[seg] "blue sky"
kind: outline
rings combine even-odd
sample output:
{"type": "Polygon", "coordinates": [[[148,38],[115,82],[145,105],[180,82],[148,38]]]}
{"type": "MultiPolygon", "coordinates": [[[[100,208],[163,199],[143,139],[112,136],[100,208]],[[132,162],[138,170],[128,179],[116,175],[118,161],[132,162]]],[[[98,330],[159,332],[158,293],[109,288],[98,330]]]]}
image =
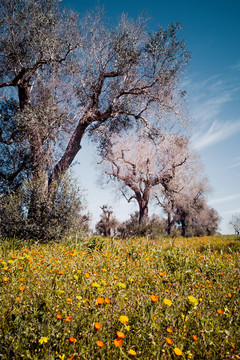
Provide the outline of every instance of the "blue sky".
{"type": "MultiPolygon", "coordinates": [[[[123,0],[119,1],[103,0],[95,1],[63,0],[63,5],[69,6],[82,13],[98,5],[103,6],[113,22],[118,20],[122,12],[134,17],[141,13],[145,13],[151,17],[149,24],[150,28],[154,30],[158,24],[164,27],[173,22],[180,21],[183,27],[181,33],[192,56],[183,80],[183,84],[188,94],[188,109],[193,122],[193,132],[192,141],[201,159],[206,174],[213,189],[208,198],[208,204],[217,210],[222,219],[219,230],[224,234],[233,233],[228,224],[233,213],[240,213],[240,87],[240,24],[239,20],[240,6],[240,1],[232,0],[172,0],[168,1],[154,0],[123,0]]],[[[95,164],[95,149],[86,138],[77,157],[79,164],[75,165],[74,169],[81,183],[86,189],[86,196],[93,224],[99,219],[101,205],[106,204],[111,205],[115,214],[120,221],[128,218],[130,213],[138,209],[134,203],[128,205],[124,198],[118,198],[112,189],[103,189],[98,185],[99,173],[95,164]]],[[[160,213],[156,207],[153,212],[160,213]]]]}

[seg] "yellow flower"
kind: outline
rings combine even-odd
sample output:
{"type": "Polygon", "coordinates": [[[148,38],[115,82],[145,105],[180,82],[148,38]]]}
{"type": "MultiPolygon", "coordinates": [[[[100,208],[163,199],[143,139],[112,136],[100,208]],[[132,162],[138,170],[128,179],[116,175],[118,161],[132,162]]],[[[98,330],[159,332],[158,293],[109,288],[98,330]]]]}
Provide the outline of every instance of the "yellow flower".
{"type": "Polygon", "coordinates": [[[92,283],[91,286],[93,287],[100,288],[100,285],[96,283],[92,283]]]}
{"type": "Polygon", "coordinates": [[[131,349],[128,351],[129,355],[135,356],[136,354],[136,352],[132,349],[131,349]]]}
{"type": "Polygon", "coordinates": [[[195,297],[191,296],[188,296],[188,301],[193,307],[194,305],[194,307],[198,305],[198,301],[195,297]]]}
{"type": "Polygon", "coordinates": [[[126,288],[126,284],[121,282],[117,283],[117,285],[119,289],[123,289],[126,288]]]}
{"type": "Polygon", "coordinates": [[[182,351],[178,348],[174,348],[174,350],[173,350],[176,355],[181,356],[182,355],[182,351]]]}
{"type": "Polygon", "coordinates": [[[172,301],[168,299],[164,299],[164,304],[168,306],[171,306],[172,305],[172,301]]]}
{"type": "Polygon", "coordinates": [[[49,339],[48,337],[41,337],[39,341],[40,344],[47,343],[49,339]]]}
{"type": "Polygon", "coordinates": [[[123,315],[124,316],[120,316],[120,321],[122,324],[126,324],[129,320],[129,318],[128,317],[123,315]]]}
{"type": "Polygon", "coordinates": [[[126,325],[125,327],[126,331],[130,331],[130,326],[126,325]]]}

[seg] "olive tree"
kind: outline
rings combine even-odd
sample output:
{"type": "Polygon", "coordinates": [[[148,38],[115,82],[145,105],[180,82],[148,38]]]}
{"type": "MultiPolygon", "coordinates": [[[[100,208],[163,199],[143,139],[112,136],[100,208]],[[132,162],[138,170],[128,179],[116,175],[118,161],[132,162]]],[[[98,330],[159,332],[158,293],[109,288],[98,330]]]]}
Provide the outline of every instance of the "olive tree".
{"type": "Polygon", "coordinates": [[[183,136],[168,133],[159,135],[153,139],[142,132],[137,136],[130,132],[124,136],[113,136],[111,145],[105,153],[101,162],[103,171],[109,179],[114,181],[128,202],[135,201],[139,208],[139,224],[147,224],[149,220],[148,215],[149,202],[153,197],[155,192],[159,187],[169,183],[173,177],[177,168],[182,166],[187,160],[189,156],[188,152],[188,138],[183,136]]]}
{"type": "Polygon", "coordinates": [[[231,221],[229,223],[231,227],[232,227],[235,232],[236,235],[239,235],[240,233],[240,214],[234,214],[232,217],[231,221]]]}
{"type": "Polygon", "coordinates": [[[194,236],[211,235],[217,231],[218,225],[220,219],[215,209],[210,208],[207,204],[207,194],[211,191],[207,178],[202,176],[202,170],[199,163],[198,157],[192,153],[186,162],[180,167],[176,168],[176,170],[169,182],[162,183],[161,189],[159,187],[155,193],[155,198],[158,204],[167,216],[168,231],[168,235],[172,235],[174,227],[178,223],[181,227],[182,236],[192,235],[194,236]]]}
{"type": "Polygon", "coordinates": [[[63,9],[58,0],[0,0],[0,76],[1,102],[4,106],[14,100],[14,112],[8,112],[8,123],[13,125],[7,128],[0,117],[0,140],[2,153],[9,153],[9,162],[13,161],[15,151],[20,157],[14,165],[7,167],[8,162],[2,159],[0,163],[0,173],[1,181],[8,185],[25,177],[31,177],[34,183],[42,182],[33,189],[28,214],[35,222],[36,204],[40,198],[51,206],[60,180],[71,165],[81,147],[82,139],[85,134],[101,134],[102,144],[110,139],[113,133],[134,124],[141,124],[153,128],[158,128],[160,123],[158,114],[161,113],[162,125],[174,114],[174,124],[182,120],[181,106],[184,94],[178,87],[180,77],[189,57],[184,42],[177,36],[181,26],[177,23],[170,25],[165,29],[160,27],[156,32],[149,32],[146,19],[142,18],[135,20],[123,15],[118,25],[114,27],[109,24],[101,9],[97,9],[87,14],[79,20],[75,13],[63,9]]]}

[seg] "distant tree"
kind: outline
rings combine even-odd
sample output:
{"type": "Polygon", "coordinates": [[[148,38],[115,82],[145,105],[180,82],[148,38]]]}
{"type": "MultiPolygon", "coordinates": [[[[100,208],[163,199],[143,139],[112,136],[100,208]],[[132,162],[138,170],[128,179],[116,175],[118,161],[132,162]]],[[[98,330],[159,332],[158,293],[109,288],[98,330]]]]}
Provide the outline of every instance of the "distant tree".
{"type": "Polygon", "coordinates": [[[135,137],[132,132],[123,137],[118,136],[112,137],[112,144],[103,157],[102,164],[103,170],[108,177],[115,182],[128,202],[135,201],[139,208],[139,224],[149,224],[148,211],[149,203],[153,196],[154,190],[163,184],[169,183],[173,177],[177,168],[182,166],[188,160],[188,138],[182,136],[171,134],[161,134],[154,138],[150,137],[143,133],[135,137]]]}
{"type": "Polygon", "coordinates": [[[204,201],[199,201],[199,203],[196,203],[197,208],[193,214],[190,213],[189,216],[190,220],[186,230],[185,235],[190,236],[203,236],[207,235],[208,236],[216,234],[217,232],[220,219],[219,215],[215,209],[208,206],[206,202],[204,201]]]}
{"type": "Polygon", "coordinates": [[[118,230],[118,228],[120,224],[119,222],[114,215],[112,210],[111,209],[111,208],[106,205],[103,205],[101,208],[103,213],[101,214],[101,218],[99,222],[96,225],[96,229],[99,234],[108,237],[112,237],[118,230]]]}
{"type": "Polygon", "coordinates": [[[193,236],[208,235],[215,233],[217,229],[220,218],[215,210],[208,207],[206,200],[206,196],[210,190],[207,179],[205,178],[201,178],[201,173],[197,157],[192,156],[192,162],[190,161],[177,169],[171,180],[167,183],[163,183],[163,185],[155,194],[156,201],[167,215],[168,230],[168,234],[172,235],[174,226],[178,223],[181,227],[182,236],[186,236],[193,235],[193,236]]]}
{"type": "Polygon", "coordinates": [[[148,235],[151,239],[162,237],[167,235],[167,227],[166,220],[154,214],[150,216],[148,224],[139,224],[139,212],[135,212],[135,213],[130,215],[130,218],[122,223],[119,229],[120,229],[121,236],[125,238],[136,236],[144,236],[148,235]]]}
{"type": "Polygon", "coordinates": [[[0,40],[0,86],[2,90],[1,107],[8,106],[13,96],[15,103],[14,111],[4,111],[9,119],[6,127],[1,120],[0,140],[3,157],[0,163],[0,178],[6,189],[15,183],[21,183],[26,177],[31,177],[35,186],[32,190],[28,213],[33,222],[37,221],[35,214],[38,198],[42,198],[51,207],[60,180],[71,165],[81,146],[81,141],[86,132],[104,135],[102,145],[110,138],[112,133],[135,123],[144,123],[149,126],[147,119],[149,113],[154,114],[151,119],[151,127],[159,127],[159,112],[166,123],[170,114],[175,113],[174,124],[181,120],[181,108],[184,92],[178,89],[180,75],[189,57],[184,42],[178,39],[177,33],[180,28],[178,23],[168,26],[166,30],[160,28],[156,33],[149,33],[145,18],[139,18],[135,21],[123,15],[118,25],[114,29],[104,18],[103,12],[99,9],[89,13],[80,21],[74,12],[62,10],[59,0],[0,0],[0,21],[1,25],[0,40]],[[18,153],[17,162],[13,163],[14,153],[18,153]]]}
{"type": "Polygon", "coordinates": [[[234,230],[236,235],[239,235],[240,233],[240,214],[234,214],[232,217],[231,222],[230,220],[229,224],[233,229],[234,230]]]}
{"type": "Polygon", "coordinates": [[[188,153],[188,160],[180,167],[176,168],[172,178],[166,182],[162,182],[161,186],[157,188],[154,195],[158,205],[160,205],[163,211],[167,215],[168,231],[168,235],[172,235],[173,228],[177,222],[181,223],[183,236],[185,235],[186,223],[190,213],[195,213],[196,206],[196,202],[204,197],[209,190],[210,190],[206,178],[202,179],[200,177],[201,168],[199,166],[199,161],[195,154],[191,153],[188,153]]]}

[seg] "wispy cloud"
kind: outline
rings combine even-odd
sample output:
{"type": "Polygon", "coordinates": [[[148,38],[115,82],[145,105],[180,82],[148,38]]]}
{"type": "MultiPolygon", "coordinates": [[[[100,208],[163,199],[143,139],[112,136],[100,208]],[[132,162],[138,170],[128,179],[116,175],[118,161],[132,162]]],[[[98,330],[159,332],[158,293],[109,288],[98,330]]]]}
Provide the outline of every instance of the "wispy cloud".
{"type": "Polygon", "coordinates": [[[203,124],[208,123],[210,119],[211,120],[212,120],[218,116],[222,109],[224,105],[232,101],[232,94],[231,92],[227,92],[217,95],[211,96],[209,93],[204,100],[199,98],[198,103],[196,103],[192,110],[192,115],[195,120],[198,124],[200,122],[203,124]]]}
{"type": "Polygon", "coordinates": [[[231,195],[215,199],[208,201],[208,203],[212,205],[215,204],[219,203],[228,202],[233,200],[240,199],[240,194],[235,194],[231,195]]]}
{"type": "Polygon", "coordinates": [[[233,122],[228,121],[224,122],[214,121],[211,125],[206,131],[202,130],[198,132],[197,132],[192,136],[192,140],[194,148],[198,150],[202,149],[217,143],[226,139],[239,132],[240,130],[240,120],[233,122]]]}
{"type": "Polygon", "coordinates": [[[221,215],[223,216],[224,215],[228,215],[239,214],[240,212],[240,208],[232,210],[230,210],[222,213],[221,215]]]}
{"type": "Polygon", "coordinates": [[[235,157],[233,164],[223,169],[225,170],[235,168],[240,166],[240,156],[236,158],[235,157]]]}
{"type": "Polygon", "coordinates": [[[188,87],[191,100],[190,104],[190,113],[196,127],[196,133],[193,138],[196,143],[196,147],[197,149],[205,147],[231,136],[234,132],[239,131],[240,125],[240,120],[233,117],[232,121],[226,120],[224,118],[231,108],[236,109],[237,104],[239,104],[239,91],[240,89],[238,76],[236,82],[236,77],[229,73],[228,77],[218,74],[207,78],[200,81],[194,82],[193,77],[190,81],[188,87]]]}
{"type": "Polygon", "coordinates": [[[232,66],[232,69],[235,70],[240,70],[240,59],[236,64],[232,66]]]}

